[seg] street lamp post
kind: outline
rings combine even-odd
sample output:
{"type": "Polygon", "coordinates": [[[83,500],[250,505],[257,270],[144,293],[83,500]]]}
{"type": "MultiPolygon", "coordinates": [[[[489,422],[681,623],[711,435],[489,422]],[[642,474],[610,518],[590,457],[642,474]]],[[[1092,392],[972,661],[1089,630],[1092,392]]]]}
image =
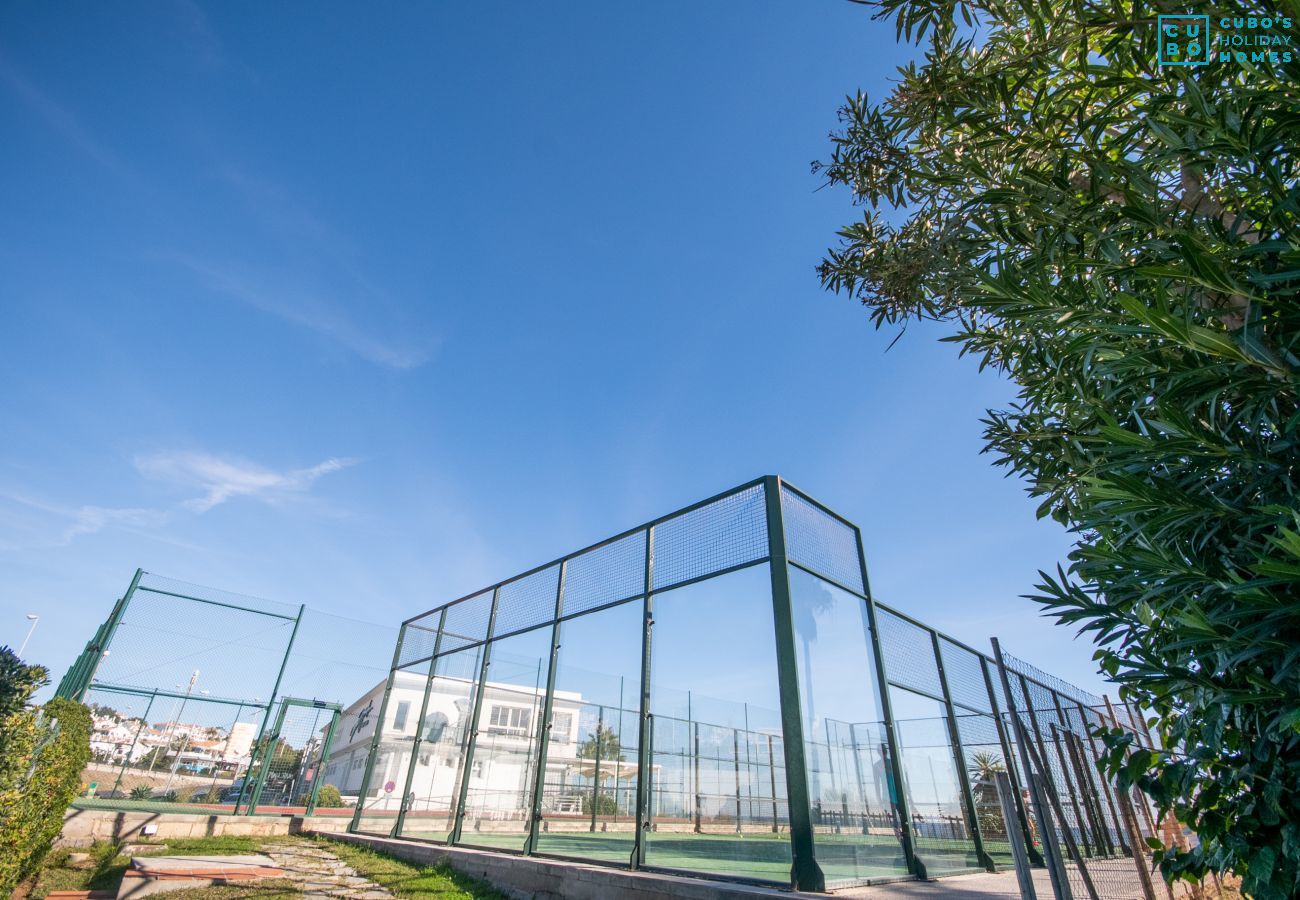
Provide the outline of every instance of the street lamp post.
{"type": "MultiPolygon", "coordinates": [[[[183,736],[167,780],[164,787],[164,796],[169,791],[176,774],[183,753],[189,742],[191,734],[187,731],[183,736]]],[[[176,719],[173,723],[173,735],[180,726],[179,718],[182,714],[199,676],[199,670],[195,669],[191,677],[184,697],[180,702],[179,709],[176,714],[176,719]]]]}
{"type": "Polygon", "coordinates": [[[17,655],[21,658],[30,639],[35,629],[40,617],[35,614],[27,614],[26,617],[31,623],[28,631],[18,651],[17,655]]]}

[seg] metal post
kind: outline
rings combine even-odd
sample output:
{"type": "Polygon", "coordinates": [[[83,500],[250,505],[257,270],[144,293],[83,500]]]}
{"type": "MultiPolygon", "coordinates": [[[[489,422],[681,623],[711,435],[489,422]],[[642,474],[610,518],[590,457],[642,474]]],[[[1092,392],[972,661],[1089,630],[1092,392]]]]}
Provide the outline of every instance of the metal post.
{"type": "Polygon", "coordinates": [[[461,778],[454,816],[454,825],[448,840],[450,844],[457,844],[461,837],[469,784],[478,735],[478,726],[482,709],[490,661],[492,642],[497,615],[500,591],[499,587],[493,590],[488,624],[476,689],[473,709],[461,769],[461,778]]]}
{"type": "MultiPolygon", "coordinates": [[[[1049,722],[1050,733],[1060,767],[1062,780],[1069,798],[1079,834],[1079,838],[1083,845],[1083,854],[1090,857],[1094,855],[1092,851],[1088,820],[1080,806],[1080,802],[1083,798],[1081,789],[1076,787],[1070,773],[1070,768],[1063,745],[1064,741],[1061,729],[1053,722],[1049,722]]],[[[1063,822],[1063,830],[1069,830],[1067,826],[1063,822]]]]}
{"type": "Polygon", "coordinates": [[[825,876],[816,862],[806,763],[798,671],[798,663],[781,499],[781,481],[775,476],[765,476],[764,484],[769,552],[769,565],[772,594],[778,676],[793,860],[792,869],[792,885],[797,891],[825,891],[825,876]]]}
{"type": "MultiPolygon", "coordinates": [[[[823,717],[823,722],[826,741],[827,765],[830,778],[830,791],[832,796],[836,792],[837,782],[835,774],[829,718],[823,717]]],[[[841,793],[841,804],[843,817],[847,822],[847,800],[841,793]]],[[[833,826],[836,834],[841,833],[842,823],[833,826]]],[[[824,806],[821,811],[822,816],[827,815],[824,806]]]]}
{"type": "Polygon", "coordinates": [[[99,667],[121,621],[143,574],[143,570],[138,568],[125,595],[117,602],[96,643],[93,656],[88,658],[83,682],[75,688],[76,692],[73,698],[80,701],[92,683],[99,667]]]}
{"type": "Polygon", "coordinates": [[[774,749],[774,740],[773,735],[768,734],[769,764],[769,771],[771,780],[772,812],[772,831],[775,835],[779,833],[779,809],[777,793],[777,786],[775,770],[774,749]]]}
{"type": "MultiPolygon", "coordinates": [[[[1159,837],[1159,833],[1147,803],[1143,802],[1141,806],[1143,812],[1143,816],[1147,823],[1149,832],[1152,837],[1159,837]]],[[[1116,728],[1121,727],[1117,715],[1109,697],[1105,696],[1103,698],[1111,719],[1116,728]]],[[[1142,842],[1138,847],[1144,847],[1146,842],[1142,842]]]]}
{"type": "MultiPolygon", "coordinates": [[[[600,780],[601,744],[601,735],[603,724],[603,705],[599,705],[598,710],[598,718],[594,744],[595,750],[593,779],[594,785],[591,805],[590,824],[589,831],[594,833],[596,829],[600,793],[599,784],[600,780]]],[[[617,776],[614,787],[617,793],[617,776]]]]}
{"type": "MultiPolygon", "coordinates": [[[[265,732],[266,727],[270,719],[271,711],[277,697],[305,609],[305,604],[300,604],[299,610],[294,622],[282,661],[270,694],[267,701],[266,710],[257,740],[260,741],[265,732]]],[[[242,801],[247,782],[247,776],[234,812],[238,813],[239,805],[242,801]]],[[[246,814],[252,815],[255,809],[256,803],[251,803],[246,814]]],[[[358,799],[358,811],[364,802],[364,796],[358,799]]],[[[378,734],[379,724],[375,730],[378,734]]]]}
{"type": "MultiPolygon", "coordinates": [[[[1139,822],[1128,794],[1123,791],[1116,791],[1116,798],[1124,819],[1124,823],[1128,830],[1133,848],[1132,857],[1143,887],[1145,900],[1155,900],[1154,884],[1147,867],[1146,845],[1139,822]]],[[[1118,729],[1119,723],[1108,697],[1103,697],[1111,721],[1118,729]]],[[[1171,890],[1166,882],[1166,891],[1171,890]]]]}
{"type": "MultiPolygon", "coordinates": [[[[1042,867],[1046,865],[1044,858],[1034,845],[1033,837],[1024,803],[1021,786],[1018,776],[1011,744],[997,699],[988,659],[981,656],[981,668],[983,673],[993,715],[995,726],[1004,755],[1005,765],[1012,789],[1016,818],[1022,833],[1026,852],[1032,865],[1042,867]]],[[[1007,819],[1009,841],[1010,839],[1010,826],[1013,820],[1007,819]]]]}
{"type": "Polygon", "coordinates": [[[1063,725],[1061,732],[1069,759],[1073,767],[1082,803],[1093,833],[1093,842],[1098,854],[1114,855],[1114,849],[1111,843],[1095,785],[1089,777],[1078,742],[1079,738],[1068,725],[1069,720],[1061,703],[1061,696],[1053,691],[1053,697],[1058,716],[1063,725]]]}
{"type": "Polygon", "coordinates": [[[1099,854],[1105,852],[1107,856],[1115,856],[1115,846],[1110,839],[1110,827],[1106,819],[1105,810],[1101,810],[1101,797],[1086,758],[1083,752],[1083,740],[1072,731],[1065,731],[1066,748],[1070,753],[1070,759],[1074,764],[1075,778],[1079,780],[1079,788],[1083,793],[1084,808],[1088,809],[1089,816],[1092,820],[1092,830],[1095,837],[1099,854]]]}
{"type": "Polygon", "coordinates": [[[399,811],[390,836],[399,837],[404,824],[409,805],[412,785],[419,754],[419,749],[423,739],[423,727],[433,683],[444,630],[447,611],[445,606],[440,614],[434,645],[430,659],[428,675],[419,713],[416,722],[416,729],[412,745],[412,750],[399,806],[399,811]]]}
{"type": "Polygon", "coordinates": [[[859,747],[856,735],[856,723],[849,723],[849,729],[850,743],[860,801],[862,806],[861,819],[862,835],[869,835],[870,821],[869,823],[870,807],[867,797],[867,791],[860,758],[859,747]]]}
{"type": "Polygon", "coordinates": [[[145,710],[141,718],[141,723],[137,730],[127,754],[119,771],[113,787],[109,794],[115,795],[120,787],[125,770],[133,757],[140,735],[147,724],[147,720],[154,701],[157,696],[156,688],[151,694],[145,710]]]}
{"type": "MultiPolygon", "coordinates": [[[[1065,823],[1065,816],[1053,784],[1046,776],[1037,773],[1047,771],[1045,756],[1037,758],[1037,752],[1031,744],[1027,746],[1031,757],[1035,757],[1038,772],[1033,773],[1033,779],[1038,782],[1039,792],[1046,800],[1059,821],[1065,823]]],[[[1098,893],[1069,828],[1063,828],[1061,832],[1062,839],[1091,900],[1100,900],[1098,893]]],[[[1017,720],[1022,736],[1024,735],[1023,725],[1017,720]]]]}
{"type": "MultiPolygon", "coordinates": [[[[1035,776],[1035,769],[1032,763],[1032,749],[1028,744],[1028,736],[1016,710],[1008,673],[999,640],[995,637],[990,639],[1009,709],[1008,714],[1014,730],[1016,744],[1020,753],[1026,781],[1037,816],[1046,864],[1055,896],[1059,900],[1072,900],[1072,893],[1058,845],[1051,827],[1051,814],[1039,780],[1035,776]]],[[[1032,705],[1031,700],[1026,696],[1026,701],[1032,705]]]]}
{"type": "Polygon", "coordinates": [[[561,562],[558,574],[549,665],[543,707],[539,724],[537,746],[537,765],[530,817],[524,848],[525,855],[531,855],[535,850],[542,817],[542,806],[544,797],[547,759],[552,728],[553,703],[561,642],[560,637],[567,564],[566,560],[561,562]]]}
{"type": "Polygon", "coordinates": [[[340,708],[333,708],[332,715],[323,743],[320,758],[305,812],[305,816],[311,816],[316,808],[319,793],[324,777],[325,764],[329,757],[336,732],[341,716],[340,708]]]}
{"type": "Polygon", "coordinates": [[[692,720],[688,711],[688,724],[693,733],[693,758],[694,814],[694,833],[702,833],[702,807],[700,765],[699,723],[692,720]]]}
{"type": "Polygon", "coordinates": [[[900,840],[909,871],[923,879],[928,876],[925,865],[915,852],[911,823],[911,815],[904,785],[900,748],[895,725],[883,648],[879,635],[876,605],[870,589],[865,560],[865,554],[860,530],[854,527],[868,615],[868,637],[875,663],[877,685],[883,718],[884,734],[895,788],[890,798],[899,821],[900,840]]]}
{"type": "Polygon", "coordinates": [[[988,872],[997,872],[996,867],[992,859],[986,851],[979,825],[978,814],[968,772],[964,747],[962,742],[937,632],[930,631],[933,652],[937,667],[944,704],[958,776],[959,785],[961,789],[977,859],[988,872]]]}
{"type": "MultiPolygon", "coordinates": [[[[1025,846],[1016,840],[1009,841],[1022,900],[1036,900],[1036,892],[1034,887],[1031,868],[1025,846]]],[[[1012,796],[1015,791],[1007,772],[1003,771],[994,773],[995,786],[1004,818],[1008,823],[1018,815],[1012,796]]]]}
{"type": "Polygon", "coordinates": [[[358,832],[381,742],[382,732],[388,704],[397,673],[407,626],[404,624],[401,628],[396,642],[388,679],[386,683],[374,732],[359,790],[353,817],[347,829],[352,833],[358,832]]]}
{"type": "Polygon", "coordinates": [[[653,595],[654,527],[646,528],[644,571],[644,584],[640,686],[638,720],[638,763],[635,808],[635,834],[630,866],[634,870],[644,866],[646,854],[646,836],[651,828],[650,792],[653,761],[651,749],[653,723],[650,708],[651,704],[653,595]]]}
{"type": "Polygon", "coordinates": [[[736,832],[741,834],[742,812],[741,781],[740,776],[738,730],[733,727],[733,749],[735,781],[736,797],[736,832]]]}
{"type": "MultiPolygon", "coordinates": [[[[1035,709],[1035,701],[1030,692],[1028,679],[1021,673],[1016,673],[1026,703],[1026,711],[1042,765],[1039,770],[1043,777],[1048,779],[1053,788],[1052,798],[1055,799],[1059,785],[1049,769],[1047,745],[1035,709]]],[[[1069,785],[1067,776],[1063,773],[1074,810],[1076,819],[1082,826],[1082,817],[1079,815],[1073,792],[1069,785]]],[[[1070,827],[1062,811],[1060,815],[1060,825],[1063,836],[1071,837],[1070,827]]]]}
{"type": "MultiPolygon", "coordinates": [[[[1099,782],[1111,814],[1111,821],[1115,826],[1116,832],[1115,836],[1118,840],[1120,850],[1127,855],[1132,855],[1132,850],[1125,841],[1125,828],[1117,808],[1113,792],[1110,783],[1097,769],[1095,764],[1088,773],[1094,781],[1094,793],[1096,789],[1096,783],[1099,782]]],[[[1100,758],[1096,734],[1089,730],[1089,744],[1092,748],[1093,762],[1100,758]]],[[[1086,730],[1088,727],[1087,708],[1080,702],[1078,708],[1086,730]]],[[[1096,714],[1100,719],[1100,712],[1096,714]]]]}

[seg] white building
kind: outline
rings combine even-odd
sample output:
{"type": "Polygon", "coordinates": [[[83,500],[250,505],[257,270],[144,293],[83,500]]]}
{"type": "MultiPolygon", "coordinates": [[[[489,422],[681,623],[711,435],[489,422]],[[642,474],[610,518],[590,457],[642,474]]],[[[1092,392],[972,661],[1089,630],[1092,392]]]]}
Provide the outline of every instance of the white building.
{"type": "MultiPolygon", "coordinates": [[[[409,810],[416,814],[440,814],[452,809],[458,792],[464,741],[470,726],[474,689],[471,679],[442,676],[433,678],[424,720],[417,722],[428,678],[400,671],[394,682],[381,735],[380,749],[365,801],[367,810],[398,810],[417,732],[422,735],[410,791],[409,810]]],[[[532,796],[538,723],[546,688],[488,682],[485,686],[478,738],[467,791],[467,807],[477,819],[513,820],[523,818],[532,796]]],[[[554,806],[581,805],[579,783],[590,780],[591,760],[579,760],[579,714],[583,705],[580,694],[556,690],[553,702],[553,720],[546,760],[546,784],[554,806]],[[572,801],[565,801],[565,785],[575,785],[572,801]]],[[[324,783],[336,785],[345,796],[359,794],[385,686],[382,681],[343,711],[331,753],[324,766],[324,783]]],[[[608,781],[619,767],[623,778],[635,778],[635,762],[607,761],[601,782],[608,781]]]]}

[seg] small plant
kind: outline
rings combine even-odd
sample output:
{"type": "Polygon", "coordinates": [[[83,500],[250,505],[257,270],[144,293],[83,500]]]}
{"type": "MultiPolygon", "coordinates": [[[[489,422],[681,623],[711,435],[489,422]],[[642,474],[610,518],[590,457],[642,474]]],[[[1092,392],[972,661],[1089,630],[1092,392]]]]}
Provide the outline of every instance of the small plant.
{"type": "Polygon", "coordinates": [[[151,800],[152,796],[152,786],[145,784],[141,784],[132,788],[129,793],[129,799],[139,801],[151,800]]]}
{"type": "Polygon", "coordinates": [[[331,784],[324,784],[320,789],[317,799],[317,807],[336,808],[344,806],[339,788],[331,784]]]}

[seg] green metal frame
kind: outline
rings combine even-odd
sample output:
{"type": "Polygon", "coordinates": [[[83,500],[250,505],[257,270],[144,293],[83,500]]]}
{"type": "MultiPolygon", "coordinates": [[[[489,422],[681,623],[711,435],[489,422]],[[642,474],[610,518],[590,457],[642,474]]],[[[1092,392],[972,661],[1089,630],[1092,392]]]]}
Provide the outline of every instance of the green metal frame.
{"type": "MultiPolygon", "coordinates": [[[[271,715],[271,711],[278,696],[279,691],[305,610],[305,604],[300,604],[297,616],[293,618],[293,627],[273,686],[268,699],[262,723],[253,746],[258,749],[263,746],[262,740],[271,715]]],[[[233,813],[238,815],[248,789],[249,779],[245,777],[233,813]]],[[[247,611],[258,612],[212,601],[199,600],[199,602],[209,602],[213,605],[241,609],[247,611]]],[[[288,619],[287,617],[272,613],[264,613],[272,617],[288,619]]],[[[255,802],[251,805],[247,814],[251,815],[255,802]]],[[[169,596],[182,596],[174,593],[169,596]]],[[[193,600],[198,598],[188,597],[193,600]]],[[[250,760],[250,772],[252,764],[250,760]]]]}
{"type": "Polygon", "coordinates": [[[473,760],[476,750],[478,731],[488,675],[500,594],[500,586],[493,589],[488,625],[484,642],[472,716],[466,742],[466,747],[461,765],[461,774],[452,832],[448,839],[451,844],[459,844],[462,834],[469,783],[472,773],[473,760]]]}
{"type": "MultiPolygon", "coordinates": [[[[1052,813],[1036,774],[1029,737],[1020,720],[1011,688],[1009,674],[998,638],[993,638],[992,643],[996,663],[1008,705],[1008,713],[1015,732],[1016,745],[1020,753],[1026,782],[1036,814],[1042,838],[1043,853],[1055,897],[1065,900],[1072,900],[1072,892],[1058,844],[1055,839],[1052,827],[1052,813]]],[[[1026,696],[1027,703],[1032,707],[1032,700],[1026,696]]]]}
{"type": "Polygon", "coordinates": [[[776,646],[777,670],[787,787],[787,806],[791,823],[792,883],[797,891],[825,891],[825,875],[816,861],[805,753],[797,655],[784,525],[781,503],[781,480],[769,475],[764,481],[770,574],[776,646]]]}
{"type": "MultiPolygon", "coordinates": [[[[363,779],[362,795],[351,828],[357,829],[382,743],[382,734],[406,628],[441,616],[421,706],[421,724],[427,712],[437,660],[448,652],[441,641],[450,606],[492,592],[486,635],[456,650],[482,648],[454,793],[449,844],[461,844],[495,640],[503,587],[554,567],[559,567],[547,673],[539,723],[533,733],[536,750],[528,780],[526,833],[520,853],[536,855],[546,788],[546,768],[564,621],[564,594],[568,560],[641,533],[645,540],[644,575],[640,591],[573,614],[587,615],[631,601],[642,604],[641,658],[634,838],[629,868],[646,868],[648,834],[653,827],[654,729],[652,694],[655,594],[765,563],[769,565],[791,849],[791,885],[802,890],[824,890],[825,876],[818,863],[807,762],[790,581],[792,569],[803,570],[863,601],[866,638],[871,649],[884,734],[880,745],[893,783],[890,798],[908,871],[922,878],[928,877],[927,865],[917,849],[898,732],[891,701],[889,672],[877,614],[882,608],[929,633],[941,692],[917,691],[943,705],[966,818],[981,866],[994,870],[979,824],[958,718],[959,712],[992,718],[1015,796],[1010,798],[1016,821],[1007,824],[1014,841],[1017,828],[1030,858],[1044,864],[1029,836],[1029,818],[1019,789],[1016,757],[994,688],[993,664],[1005,682],[1007,675],[999,660],[875,600],[870,589],[861,529],[778,476],[765,476],[705,499],[410,618],[403,623],[363,779]],[[763,492],[763,514],[767,531],[767,555],[655,589],[655,531],[660,524],[759,486],[763,492]],[[782,498],[787,490],[850,530],[855,543],[862,586],[854,587],[789,556],[782,498]],[[977,658],[989,708],[974,708],[955,700],[944,659],[942,640],[977,658]]],[[[391,834],[400,835],[407,813],[422,734],[418,728],[406,773],[403,797],[391,834]]],[[[1104,822],[1097,793],[1088,807],[1089,819],[1104,822]]],[[[1021,756],[1038,750],[1019,741],[1021,756]]],[[[423,658],[406,663],[406,669],[424,662],[423,658]]],[[[1077,763],[1066,771],[1080,777],[1077,763]]],[[[1041,787],[1029,781],[1031,794],[1041,787]]]]}
{"type": "MultiPolygon", "coordinates": [[[[1010,738],[1007,733],[998,701],[991,670],[994,664],[988,658],[981,655],[981,667],[992,709],[995,726],[1003,752],[1009,782],[1013,790],[1013,803],[1022,837],[1022,842],[1031,865],[1038,867],[1045,867],[1046,863],[1042,855],[1035,846],[1022,794],[1022,784],[1019,777],[1010,738]]],[[[1009,837],[1012,824],[1009,820],[1007,824],[1009,837]]]]}
{"type": "Polygon", "coordinates": [[[127,591],[114,605],[109,617],[97,630],[95,634],[61,681],[55,696],[66,697],[80,702],[89,688],[107,650],[144,573],[142,569],[137,568],[127,591]]]}
{"type": "MultiPolygon", "coordinates": [[[[328,709],[332,713],[320,760],[317,766],[318,770],[322,769],[324,761],[327,757],[340,716],[341,708],[340,704],[297,698],[287,697],[280,700],[274,726],[265,745],[255,786],[248,806],[247,815],[253,815],[260,802],[275,754],[274,749],[280,738],[287,713],[290,707],[328,709]]],[[[320,771],[313,780],[313,784],[306,810],[308,816],[314,810],[321,782],[320,771]]],[[[245,785],[250,780],[246,776],[245,785]]]]}
{"type": "Polygon", "coordinates": [[[524,846],[525,856],[535,852],[538,832],[542,816],[541,808],[544,797],[545,773],[552,726],[553,698],[557,673],[558,656],[561,646],[560,633],[567,565],[567,560],[561,562],[557,579],[554,619],[551,631],[551,644],[545,695],[537,732],[536,770],[532,796],[530,816],[524,846]]]}
{"type": "Polygon", "coordinates": [[[348,828],[350,834],[358,831],[378,754],[389,700],[398,669],[407,626],[403,623],[395,646],[392,663],[375,725],[375,729],[363,774],[353,816],[348,828]]]}
{"type": "Polygon", "coordinates": [[[653,603],[654,530],[651,526],[646,528],[646,541],[644,567],[644,586],[642,632],[642,648],[638,727],[638,765],[635,810],[636,826],[630,868],[636,870],[645,865],[646,849],[646,836],[652,826],[650,811],[651,784],[653,760],[652,751],[653,720],[650,709],[651,703],[653,603]]]}
{"type": "Polygon", "coordinates": [[[996,866],[986,851],[981,833],[976,805],[967,767],[967,763],[942,653],[938,632],[931,631],[933,653],[936,661],[946,716],[960,787],[977,858],[988,872],[997,872],[996,866]]]}
{"type": "MultiPolygon", "coordinates": [[[[392,837],[399,837],[404,826],[421,743],[423,739],[423,724],[426,716],[445,626],[447,611],[444,607],[440,615],[432,653],[429,660],[429,670],[418,717],[416,721],[416,732],[412,744],[411,759],[407,767],[407,772],[398,813],[391,832],[392,837]]],[[[419,626],[403,625],[404,628],[419,626]]],[[[395,673],[390,673],[390,677],[395,677],[395,673]]]]}
{"type": "Polygon", "coordinates": [[[916,855],[911,826],[911,817],[901,760],[900,748],[889,690],[889,680],[884,651],[880,638],[876,603],[870,589],[863,545],[860,529],[853,525],[864,589],[870,643],[876,671],[877,688],[895,788],[892,799],[899,821],[900,841],[909,871],[923,879],[928,876],[924,861],[916,855]]]}
{"type": "Polygon", "coordinates": [[[338,726],[341,720],[341,708],[335,703],[330,724],[323,742],[321,752],[313,782],[308,804],[305,811],[305,816],[311,816],[315,811],[318,801],[320,789],[323,785],[325,764],[329,758],[338,726]]]}

